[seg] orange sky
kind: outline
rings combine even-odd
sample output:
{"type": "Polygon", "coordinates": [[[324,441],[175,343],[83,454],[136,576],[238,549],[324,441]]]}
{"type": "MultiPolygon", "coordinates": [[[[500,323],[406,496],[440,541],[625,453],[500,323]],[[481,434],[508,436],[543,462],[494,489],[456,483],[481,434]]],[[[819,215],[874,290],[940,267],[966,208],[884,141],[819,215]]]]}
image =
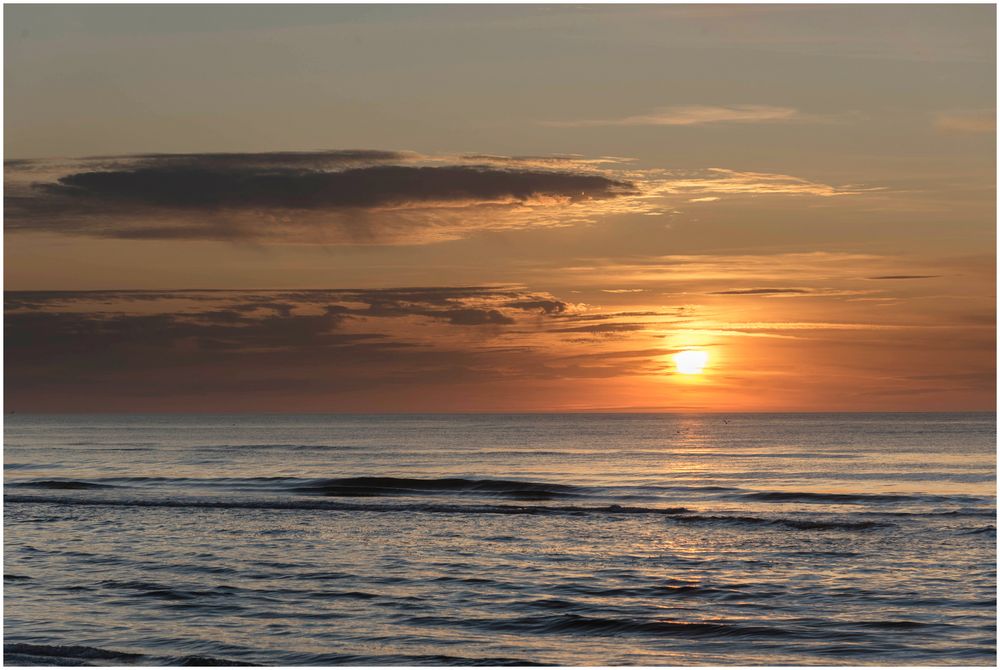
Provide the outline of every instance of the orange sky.
{"type": "Polygon", "coordinates": [[[691,6],[633,7],[268,7],[6,6],[5,247],[6,405],[14,411],[774,411],[989,410],[995,408],[995,8],[991,6],[691,6]],[[693,348],[709,355],[702,375],[678,375],[672,355],[693,348]]]}

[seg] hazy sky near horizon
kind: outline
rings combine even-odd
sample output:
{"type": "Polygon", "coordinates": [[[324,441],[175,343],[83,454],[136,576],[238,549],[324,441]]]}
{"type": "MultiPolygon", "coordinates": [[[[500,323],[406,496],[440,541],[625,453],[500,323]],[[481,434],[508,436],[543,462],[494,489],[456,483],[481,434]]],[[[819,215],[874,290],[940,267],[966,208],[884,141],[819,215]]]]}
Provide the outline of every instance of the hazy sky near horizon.
{"type": "Polygon", "coordinates": [[[991,5],[644,5],[535,6],[6,5],[5,16],[5,242],[7,407],[19,411],[132,411],[957,410],[995,408],[995,7],[991,5]],[[671,355],[688,348],[709,353],[702,375],[678,375],[671,355]]]}

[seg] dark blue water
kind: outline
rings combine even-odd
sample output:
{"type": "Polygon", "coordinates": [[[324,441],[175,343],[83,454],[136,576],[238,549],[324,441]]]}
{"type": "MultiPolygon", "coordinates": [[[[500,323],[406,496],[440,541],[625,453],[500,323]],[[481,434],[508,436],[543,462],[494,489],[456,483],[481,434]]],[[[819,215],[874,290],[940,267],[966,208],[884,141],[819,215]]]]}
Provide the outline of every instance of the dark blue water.
{"type": "Polygon", "coordinates": [[[200,664],[224,661],[261,664],[527,664],[589,665],[924,664],[994,665],[996,658],[995,416],[986,414],[860,414],[850,415],[219,416],[8,416],[5,428],[5,661],[10,664],[200,664]]]}

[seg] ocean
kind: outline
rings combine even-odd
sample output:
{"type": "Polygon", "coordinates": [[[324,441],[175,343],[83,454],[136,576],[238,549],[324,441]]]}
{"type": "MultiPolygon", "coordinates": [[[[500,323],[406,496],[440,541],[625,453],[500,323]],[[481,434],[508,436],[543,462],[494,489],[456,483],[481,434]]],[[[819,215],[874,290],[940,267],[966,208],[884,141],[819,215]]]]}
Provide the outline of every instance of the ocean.
{"type": "Polygon", "coordinates": [[[523,665],[996,664],[996,415],[968,414],[870,414],[237,415],[7,416],[5,421],[4,560],[4,656],[6,664],[523,665]]]}

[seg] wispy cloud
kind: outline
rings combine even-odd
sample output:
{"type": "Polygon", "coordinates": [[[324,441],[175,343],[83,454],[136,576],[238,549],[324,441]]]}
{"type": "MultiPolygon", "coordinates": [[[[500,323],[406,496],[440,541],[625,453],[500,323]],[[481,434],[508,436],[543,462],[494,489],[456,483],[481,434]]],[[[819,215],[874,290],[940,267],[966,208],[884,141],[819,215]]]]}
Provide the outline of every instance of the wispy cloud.
{"type": "Polygon", "coordinates": [[[806,294],[810,292],[808,289],[794,288],[751,288],[747,289],[735,289],[720,291],[716,291],[709,293],[712,295],[773,295],[796,294],[806,294]]]}
{"type": "Polygon", "coordinates": [[[811,298],[838,297],[863,295],[873,293],[869,290],[861,290],[826,288],[788,288],[765,287],[761,288],[732,289],[708,292],[709,295],[735,296],[756,296],[772,298],[811,298]]]}
{"type": "Polygon", "coordinates": [[[656,174],[655,188],[659,193],[682,195],[707,195],[687,200],[691,202],[707,202],[719,200],[721,196],[748,195],[803,195],[825,197],[856,195],[879,190],[879,188],[852,184],[836,186],[785,174],[740,171],[723,168],[709,168],[704,170],[666,171],[656,174]]]}
{"type": "Polygon", "coordinates": [[[996,129],[996,109],[975,110],[942,112],[935,117],[935,127],[943,131],[966,133],[994,133],[996,129]]]}
{"type": "Polygon", "coordinates": [[[752,295],[762,292],[819,290],[824,287],[840,286],[840,282],[886,278],[931,278],[932,274],[919,274],[905,269],[915,268],[911,261],[883,255],[845,252],[816,251],[766,254],[681,254],[647,257],[602,258],[584,259],[561,270],[563,274],[574,277],[577,282],[586,282],[588,277],[601,278],[595,289],[603,289],[610,280],[625,286],[631,285],[649,290],[658,285],[679,288],[700,293],[707,291],[731,291],[752,295]]]}
{"type": "Polygon", "coordinates": [[[815,120],[817,117],[806,115],[792,107],[747,104],[722,106],[704,105],[688,105],[664,107],[649,113],[618,118],[544,122],[544,125],[559,127],[634,126],[690,126],[729,123],[766,123],[815,120]]]}

